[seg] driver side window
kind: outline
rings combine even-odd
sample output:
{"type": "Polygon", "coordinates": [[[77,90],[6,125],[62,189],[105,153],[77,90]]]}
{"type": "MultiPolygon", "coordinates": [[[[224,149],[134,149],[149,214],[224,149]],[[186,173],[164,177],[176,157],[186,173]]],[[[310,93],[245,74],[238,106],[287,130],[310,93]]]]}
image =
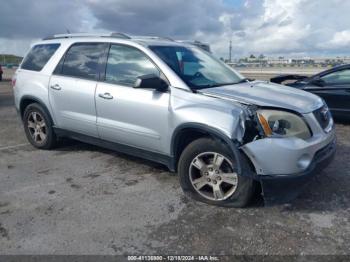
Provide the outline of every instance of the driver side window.
{"type": "Polygon", "coordinates": [[[113,84],[117,84],[127,86],[133,86],[138,77],[145,75],[152,74],[158,76],[161,74],[157,68],[150,60],[146,55],[139,50],[133,47],[122,45],[113,44],[110,48],[106,68],[106,77],[105,81],[113,84]]]}
{"type": "Polygon", "coordinates": [[[343,70],[331,73],[326,75],[320,78],[326,83],[329,84],[337,85],[350,84],[350,69],[346,69],[344,70],[343,70]]]}

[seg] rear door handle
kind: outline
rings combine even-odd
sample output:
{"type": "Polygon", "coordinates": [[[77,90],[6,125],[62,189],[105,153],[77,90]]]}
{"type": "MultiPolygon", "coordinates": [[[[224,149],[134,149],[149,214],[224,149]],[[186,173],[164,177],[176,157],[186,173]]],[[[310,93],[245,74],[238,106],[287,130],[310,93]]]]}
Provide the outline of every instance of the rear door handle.
{"type": "Polygon", "coordinates": [[[105,94],[101,94],[97,95],[101,98],[106,99],[113,99],[113,96],[109,93],[103,93],[105,94]]]}
{"type": "Polygon", "coordinates": [[[61,90],[61,87],[57,84],[53,85],[50,86],[50,87],[55,90],[61,90]]]}

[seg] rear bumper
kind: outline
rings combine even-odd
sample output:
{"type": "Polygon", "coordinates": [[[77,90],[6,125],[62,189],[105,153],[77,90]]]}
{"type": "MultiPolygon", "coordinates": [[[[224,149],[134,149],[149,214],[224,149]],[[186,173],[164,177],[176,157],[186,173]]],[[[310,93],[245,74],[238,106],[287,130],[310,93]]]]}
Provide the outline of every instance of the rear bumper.
{"type": "Polygon", "coordinates": [[[334,157],[336,150],[336,137],[330,143],[321,149],[316,152],[313,159],[308,168],[304,171],[300,173],[288,175],[266,175],[258,176],[262,187],[263,198],[264,196],[265,205],[270,205],[286,203],[292,200],[297,197],[299,193],[303,190],[304,186],[309,182],[311,178],[320,173],[320,171],[330,164],[334,157]]]}

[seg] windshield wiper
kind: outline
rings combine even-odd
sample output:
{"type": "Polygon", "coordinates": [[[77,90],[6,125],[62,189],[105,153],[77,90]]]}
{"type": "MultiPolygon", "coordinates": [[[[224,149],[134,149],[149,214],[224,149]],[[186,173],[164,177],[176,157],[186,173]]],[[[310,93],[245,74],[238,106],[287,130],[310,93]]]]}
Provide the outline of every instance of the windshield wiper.
{"type": "Polygon", "coordinates": [[[220,84],[213,84],[209,86],[211,87],[217,87],[229,85],[233,85],[242,83],[250,81],[246,78],[245,78],[243,79],[242,79],[237,82],[224,83],[220,84]]]}
{"type": "Polygon", "coordinates": [[[244,78],[239,81],[234,84],[237,84],[247,82],[249,82],[249,79],[248,78],[244,78]]]}
{"type": "Polygon", "coordinates": [[[210,84],[198,86],[197,85],[196,89],[203,89],[208,88],[219,87],[229,85],[233,85],[242,83],[247,82],[249,82],[249,79],[245,78],[242,79],[237,82],[222,83],[218,84],[210,84]]]}

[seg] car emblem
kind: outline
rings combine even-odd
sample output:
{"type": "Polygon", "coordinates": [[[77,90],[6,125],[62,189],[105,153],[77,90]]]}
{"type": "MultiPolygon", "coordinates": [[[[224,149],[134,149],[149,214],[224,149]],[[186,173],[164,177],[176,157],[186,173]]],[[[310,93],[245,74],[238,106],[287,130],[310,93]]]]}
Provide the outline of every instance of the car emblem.
{"type": "Polygon", "coordinates": [[[321,111],[321,114],[324,121],[328,121],[329,110],[328,107],[323,107],[321,111]]]}

